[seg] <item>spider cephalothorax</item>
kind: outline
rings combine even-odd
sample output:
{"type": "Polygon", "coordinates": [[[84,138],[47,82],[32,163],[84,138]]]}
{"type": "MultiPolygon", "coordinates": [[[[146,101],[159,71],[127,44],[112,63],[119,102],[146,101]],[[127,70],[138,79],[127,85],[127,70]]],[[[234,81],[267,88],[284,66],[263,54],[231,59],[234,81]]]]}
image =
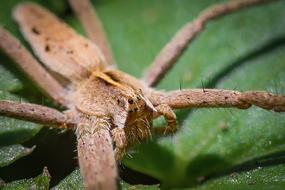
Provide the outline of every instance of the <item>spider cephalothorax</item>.
{"type": "Polygon", "coordinates": [[[98,118],[108,118],[104,120],[109,121],[109,129],[111,132],[115,143],[116,155],[117,159],[120,160],[124,154],[127,147],[135,142],[146,139],[150,136],[151,126],[151,122],[156,111],[152,103],[148,100],[146,88],[136,79],[124,73],[113,69],[111,69],[104,71],[96,71],[90,74],[88,78],[77,81],[74,94],[71,99],[71,101],[75,106],[75,110],[83,115],[94,116],[98,118]],[[125,77],[123,81],[121,76],[125,77]]]}

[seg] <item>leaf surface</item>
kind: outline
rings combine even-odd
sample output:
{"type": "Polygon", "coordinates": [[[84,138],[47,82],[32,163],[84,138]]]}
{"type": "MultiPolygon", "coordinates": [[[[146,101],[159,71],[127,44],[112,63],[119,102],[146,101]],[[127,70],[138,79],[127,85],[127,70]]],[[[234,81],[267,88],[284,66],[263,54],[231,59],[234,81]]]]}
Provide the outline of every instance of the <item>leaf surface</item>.
{"type": "MultiPolygon", "coordinates": [[[[82,178],[79,169],[76,169],[64,179],[56,186],[51,189],[54,190],[66,190],[73,189],[80,190],[84,190],[84,188],[82,178]]],[[[159,190],[159,187],[156,185],[131,185],[121,180],[120,184],[122,189],[123,190],[159,190]]]]}
{"type": "Polygon", "coordinates": [[[3,190],[25,190],[29,189],[44,190],[48,190],[49,188],[50,177],[47,169],[45,168],[44,167],[43,173],[38,176],[34,178],[14,181],[10,183],[5,184],[0,188],[3,190]]]}
{"type": "Polygon", "coordinates": [[[246,171],[238,173],[233,173],[230,175],[225,176],[218,179],[212,180],[204,184],[200,187],[193,189],[200,190],[211,190],[218,189],[222,190],[227,189],[242,189],[246,190],[255,189],[265,190],[269,189],[276,190],[280,190],[284,188],[285,184],[284,171],[285,173],[285,166],[284,164],[280,164],[278,165],[266,167],[259,167],[253,170],[246,171]]]}
{"type": "Polygon", "coordinates": [[[34,147],[30,148],[23,147],[22,145],[19,145],[15,144],[17,145],[12,145],[8,146],[0,147],[0,167],[3,167],[8,165],[14,162],[20,158],[29,154],[33,151],[34,147]]]}

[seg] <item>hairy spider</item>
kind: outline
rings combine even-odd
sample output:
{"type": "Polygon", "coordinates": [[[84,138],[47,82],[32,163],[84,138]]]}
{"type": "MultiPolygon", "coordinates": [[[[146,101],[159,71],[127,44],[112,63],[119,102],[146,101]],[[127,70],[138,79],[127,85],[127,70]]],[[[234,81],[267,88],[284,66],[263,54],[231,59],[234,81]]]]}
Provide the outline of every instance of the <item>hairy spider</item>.
{"type": "Polygon", "coordinates": [[[153,62],[143,80],[139,80],[125,73],[118,70],[114,67],[112,54],[102,28],[89,0],[69,0],[70,4],[85,29],[90,40],[79,35],[72,29],[44,8],[32,3],[24,3],[17,6],[14,11],[14,18],[18,23],[25,38],[31,45],[32,49],[46,67],[48,71],[28,52],[26,48],[4,28],[0,28],[0,47],[30,78],[41,90],[57,104],[67,109],[64,113],[51,108],[33,104],[8,101],[0,101],[0,115],[8,116],[61,128],[74,129],[77,137],[77,147],[80,169],[86,189],[116,189],[117,171],[115,162],[122,159],[128,147],[135,143],[149,138],[152,132],[162,134],[170,134],[176,131],[177,121],[173,109],[212,107],[235,107],[241,109],[247,109],[252,105],[277,112],[285,112],[285,96],[278,96],[267,92],[255,91],[240,92],[231,90],[213,89],[194,89],[165,92],[158,91],[153,88],[176,62],[188,45],[203,29],[206,23],[213,19],[253,5],[258,5],[272,0],[239,0],[217,5],[210,7],[203,12],[192,22],[186,24],[163,49],[153,62]],[[151,124],[153,119],[163,115],[167,122],[167,126],[163,128],[153,129],[151,124]]]}

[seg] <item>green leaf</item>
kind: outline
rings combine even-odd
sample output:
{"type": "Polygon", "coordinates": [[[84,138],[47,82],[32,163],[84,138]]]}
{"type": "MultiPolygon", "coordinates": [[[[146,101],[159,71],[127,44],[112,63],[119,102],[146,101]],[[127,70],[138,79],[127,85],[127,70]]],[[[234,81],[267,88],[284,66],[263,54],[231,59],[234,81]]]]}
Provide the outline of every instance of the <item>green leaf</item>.
{"type": "Polygon", "coordinates": [[[8,118],[6,117],[1,117],[0,115],[0,144],[1,146],[5,145],[9,145],[17,143],[21,143],[25,142],[33,137],[40,131],[41,127],[38,125],[33,123],[27,122],[21,120],[8,118]]]}
{"type": "Polygon", "coordinates": [[[284,163],[279,165],[267,167],[260,167],[256,169],[248,171],[237,173],[233,173],[230,175],[225,176],[214,180],[211,180],[207,182],[200,187],[192,189],[199,190],[213,190],[220,189],[218,190],[235,189],[241,189],[245,190],[250,189],[269,190],[267,189],[276,190],[280,190],[284,189],[285,185],[285,179],[284,177],[285,167],[284,163]]]}
{"type": "MultiPolygon", "coordinates": [[[[64,179],[56,186],[51,189],[54,190],[66,190],[73,189],[80,190],[84,190],[84,188],[82,178],[79,169],[76,169],[64,179]]],[[[122,190],[135,190],[133,189],[142,190],[159,190],[158,185],[130,185],[123,181],[120,182],[120,183],[122,190]]]]}
{"type": "Polygon", "coordinates": [[[0,167],[3,167],[8,165],[25,156],[31,153],[35,147],[29,148],[24,147],[21,145],[12,145],[8,146],[0,147],[0,167]]]}
{"type": "MultiPolygon", "coordinates": [[[[21,121],[23,120],[13,119],[9,118],[0,116],[0,146],[7,145],[15,144],[24,142],[30,139],[38,133],[41,128],[39,125],[29,122],[21,121]]],[[[2,91],[0,91],[0,100],[2,100],[24,101],[23,99],[17,96],[13,95],[8,92],[2,91]]]]}
{"type": "Polygon", "coordinates": [[[161,189],[159,187],[159,185],[131,185],[123,181],[120,182],[122,190],[157,190],[161,189]]]}
{"type": "Polygon", "coordinates": [[[0,87],[0,91],[13,91],[18,90],[22,88],[22,84],[10,71],[5,68],[4,67],[2,63],[3,60],[1,60],[4,57],[0,56],[0,87]]]}
{"type": "Polygon", "coordinates": [[[82,178],[79,169],[77,169],[75,170],[65,178],[61,181],[60,181],[58,185],[52,188],[52,190],[67,190],[71,189],[84,190],[84,188],[82,178]]]}
{"type": "Polygon", "coordinates": [[[47,169],[45,168],[44,167],[43,173],[35,178],[27,179],[20,180],[16,181],[6,184],[3,185],[3,187],[1,187],[1,190],[25,190],[29,189],[44,190],[48,190],[49,188],[50,176],[47,169]]]}

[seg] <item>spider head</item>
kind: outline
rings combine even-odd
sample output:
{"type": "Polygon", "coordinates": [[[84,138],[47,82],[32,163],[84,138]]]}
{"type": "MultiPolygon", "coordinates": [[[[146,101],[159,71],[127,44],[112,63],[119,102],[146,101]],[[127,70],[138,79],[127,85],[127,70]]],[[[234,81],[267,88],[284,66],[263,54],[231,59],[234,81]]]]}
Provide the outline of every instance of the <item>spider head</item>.
{"type": "Polygon", "coordinates": [[[126,111],[127,115],[126,125],[131,125],[135,123],[135,122],[144,118],[151,116],[155,109],[152,104],[143,92],[144,86],[142,83],[135,78],[125,73],[121,72],[117,70],[110,69],[100,73],[100,77],[97,73],[97,77],[99,77],[109,84],[113,90],[118,91],[118,93],[116,96],[117,100],[117,104],[126,111]]]}
{"type": "Polygon", "coordinates": [[[126,105],[127,103],[126,109],[128,113],[127,121],[127,125],[131,125],[137,121],[143,118],[145,118],[151,115],[155,109],[150,101],[145,97],[140,89],[133,92],[130,96],[129,93],[126,97],[126,105]]]}

